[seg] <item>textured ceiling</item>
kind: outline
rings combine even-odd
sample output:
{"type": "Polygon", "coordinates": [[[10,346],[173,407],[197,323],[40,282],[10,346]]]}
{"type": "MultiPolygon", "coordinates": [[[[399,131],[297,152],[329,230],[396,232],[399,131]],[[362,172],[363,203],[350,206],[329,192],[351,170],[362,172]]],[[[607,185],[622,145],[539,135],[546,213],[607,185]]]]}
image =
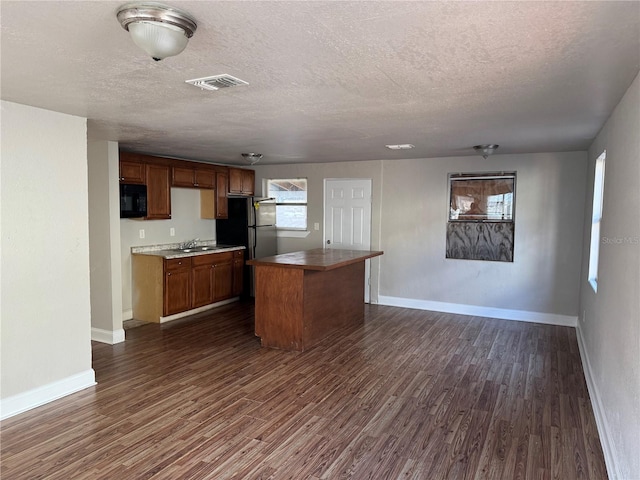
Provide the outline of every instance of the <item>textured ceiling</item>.
{"type": "Polygon", "coordinates": [[[1,1],[1,99],[89,118],[89,137],[116,141],[129,150],[229,164],[243,164],[241,152],[262,152],[262,164],[339,161],[471,155],[473,144],[499,143],[498,153],[586,150],[640,69],[640,1],[489,2],[313,1],[302,2],[188,1],[165,2],[188,11],[198,21],[198,29],[183,54],[155,63],[136,47],[114,17],[122,2],[102,1],[1,1]],[[184,80],[225,73],[244,79],[249,85],[210,92],[188,85],[184,80]],[[384,144],[414,143],[413,151],[389,151],[384,144]]]}

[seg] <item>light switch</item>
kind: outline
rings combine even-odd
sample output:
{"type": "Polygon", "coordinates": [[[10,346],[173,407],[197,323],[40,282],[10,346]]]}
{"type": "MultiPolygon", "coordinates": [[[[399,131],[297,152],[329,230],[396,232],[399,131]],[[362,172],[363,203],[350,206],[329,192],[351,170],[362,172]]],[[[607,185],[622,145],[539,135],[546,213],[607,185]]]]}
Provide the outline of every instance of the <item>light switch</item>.
{"type": "Polygon", "coordinates": [[[140,229],[139,232],[139,237],[140,239],[144,239],[145,237],[145,231],[144,229],[140,229]]]}
{"type": "Polygon", "coordinates": [[[319,231],[320,227],[319,229],[319,223],[315,222],[317,223],[314,223],[314,229],[315,231],[319,231]]]}
{"type": "Polygon", "coordinates": [[[170,236],[173,236],[171,237],[175,236],[175,229],[176,228],[172,227],[170,229],[170,236]]]}

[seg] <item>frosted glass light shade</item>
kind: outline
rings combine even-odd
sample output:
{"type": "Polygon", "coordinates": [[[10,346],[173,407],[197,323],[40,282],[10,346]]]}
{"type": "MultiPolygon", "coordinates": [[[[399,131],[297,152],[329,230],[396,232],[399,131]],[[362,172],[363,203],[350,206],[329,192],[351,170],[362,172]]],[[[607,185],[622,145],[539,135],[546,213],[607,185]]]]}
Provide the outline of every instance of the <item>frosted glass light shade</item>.
{"type": "Polygon", "coordinates": [[[182,10],[155,2],[145,2],[141,3],[130,3],[122,6],[117,13],[117,18],[123,28],[131,33],[132,41],[157,61],[167,57],[176,55],[184,50],[189,40],[197,30],[197,24],[194,18],[182,10]]]}
{"type": "Polygon", "coordinates": [[[185,49],[189,40],[183,29],[175,26],[164,23],[151,21],[140,21],[129,23],[128,28],[133,41],[137,45],[150,55],[155,60],[161,60],[167,57],[177,55],[185,49]]]}

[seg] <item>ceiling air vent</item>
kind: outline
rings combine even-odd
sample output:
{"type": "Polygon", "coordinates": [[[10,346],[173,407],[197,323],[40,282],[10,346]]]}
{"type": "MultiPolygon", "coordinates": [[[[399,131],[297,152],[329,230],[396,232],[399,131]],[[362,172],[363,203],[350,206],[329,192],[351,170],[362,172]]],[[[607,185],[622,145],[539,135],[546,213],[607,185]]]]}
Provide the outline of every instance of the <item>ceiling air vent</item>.
{"type": "Polygon", "coordinates": [[[200,78],[196,79],[188,80],[186,82],[202,89],[213,90],[242,85],[248,85],[248,82],[242,80],[227,74],[213,76],[200,78]]]}

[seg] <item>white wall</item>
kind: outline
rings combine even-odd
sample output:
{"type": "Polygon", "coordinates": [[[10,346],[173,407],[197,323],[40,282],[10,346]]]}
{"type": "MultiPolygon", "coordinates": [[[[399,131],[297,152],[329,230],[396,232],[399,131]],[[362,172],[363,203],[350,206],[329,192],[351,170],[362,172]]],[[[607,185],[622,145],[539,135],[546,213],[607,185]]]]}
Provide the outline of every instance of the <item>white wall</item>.
{"type": "Polygon", "coordinates": [[[611,479],[640,479],[640,362],[640,77],[637,77],[589,149],[588,183],[584,235],[584,250],[581,281],[581,315],[578,330],[583,361],[609,472],[611,479]],[[598,276],[598,292],[594,292],[587,281],[594,170],[595,160],[605,148],[607,152],[605,171],[604,204],[601,228],[600,258],[598,276]]]}
{"type": "Polygon", "coordinates": [[[92,340],[113,344],[124,341],[125,337],[122,321],[122,285],[120,238],[118,162],[119,158],[117,142],[91,141],[88,145],[89,212],[90,267],[91,290],[91,314],[92,340]]]}
{"type": "Polygon", "coordinates": [[[1,379],[2,417],[7,416],[93,384],[95,379],[91,364],[87,164],[86,119],[2,101],[1,225],[2,245],[1,268],[1,379]]]}
{"type": "Polygon", "coordinates": [[[132,246],[151,245],[176,243],[195,238],[202,240],[208,240],[215,239],[215,220],[200,219],[200,193],[198,189],[182,188],[171,188],[171,197],[172,218],[168,220],[144,220],[120,219],[122,288],[123,319],[131,318],[132,300],[131,271],[131,255],[130,250],[132,246]],[[144,229],[146,238],[140,239],[139,230],[144,229]],[[171,227],[175,228],[175,236],[170,236],[171,227]]]}
{"type": "MultiPolygon", "coordinates": [[[[586,172],[586,152],[518,155],[497,155],[484,160],[479,156],[450,158],[267,166],[255,165],[257,186],[266,178],[308,177],[308,224],[323,223],[323,178],[373,178],[372,249],[385,251],[372,266],[372,301],[433,309],[456,304],[484,307],[497,316],[502,309],[508,316],[518,312],[521,319],[574,324],[578,313],[579,285],[586,172]],[[447,173],[452,172],[479,172],[496,170],[517,171],[515,254],[514,263],[451,260],[445,259],[447,208],[447,173]]],[[[323,233],[312,231],[306,239],[279,238],[278,253],[322,247],[323,233]]]]}
{"type": "Polygon", "coordinates": [[[381,295],[400,298],[574,317],[578,315],[579,284],[586,171],[586,152],[511,155],[494,155],[485,160],[479,156],[385,161],[383,176],[382,243],[385,253],[381,260],[381,295]],[[446,226],[448,211],[448,173],[516,171],[514,263],[445,259],[446,226]]]}

